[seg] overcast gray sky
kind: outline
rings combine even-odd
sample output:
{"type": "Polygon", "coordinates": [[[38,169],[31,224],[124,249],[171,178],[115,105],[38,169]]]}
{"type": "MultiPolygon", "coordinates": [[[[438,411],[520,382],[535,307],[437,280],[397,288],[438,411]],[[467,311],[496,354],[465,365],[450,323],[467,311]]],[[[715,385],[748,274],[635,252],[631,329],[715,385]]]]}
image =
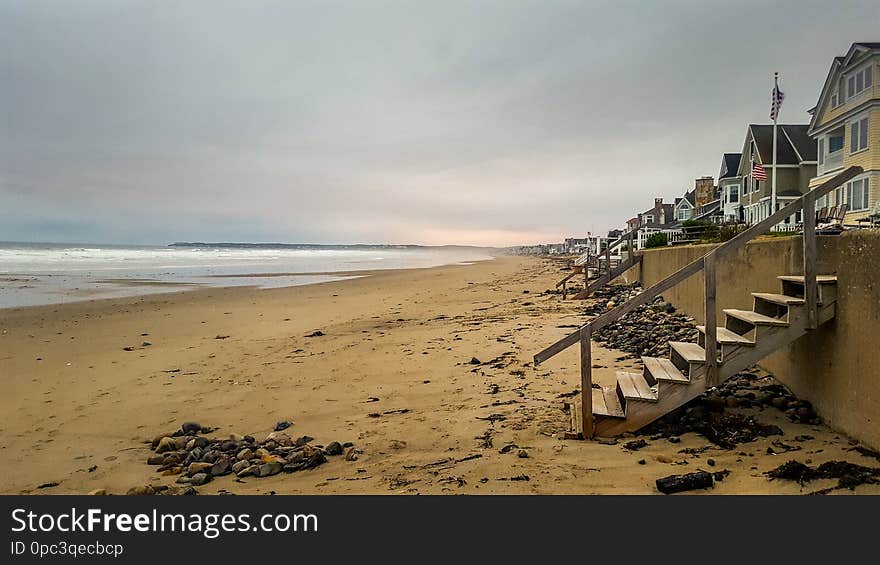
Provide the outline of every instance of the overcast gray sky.
{"type": "Polygon", "coordinates": [[[93,1],[0,0],[0,240],[153,243],[181,240],[346,243],[465,243],[502,245],[558,240],[565,236],[616,227],[659,195],[671,200],[692,186],[694,177],[718,174],[722,151],[739,151],[748,122],[767,122],[773,70],[778,70],[786,97],[780,121],[805,124],[831,62],[855,41],[880,41],[880,12],[875,1],[708,2],[436,1],[93,1]]]}

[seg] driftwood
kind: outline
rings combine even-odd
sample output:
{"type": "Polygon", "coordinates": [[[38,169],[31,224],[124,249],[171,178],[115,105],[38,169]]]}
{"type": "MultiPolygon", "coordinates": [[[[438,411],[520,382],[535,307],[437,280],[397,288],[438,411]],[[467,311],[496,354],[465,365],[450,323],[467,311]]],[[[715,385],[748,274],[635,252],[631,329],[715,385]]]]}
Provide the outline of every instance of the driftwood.
{"type": "Polygon", "coordinates": [[[713,477],[709,472],[701,471],[680,475],[672,475],[655,480],[657,488],[661,493],[668,494],[693,490],[709,488],[713,487],[713,477]]]}

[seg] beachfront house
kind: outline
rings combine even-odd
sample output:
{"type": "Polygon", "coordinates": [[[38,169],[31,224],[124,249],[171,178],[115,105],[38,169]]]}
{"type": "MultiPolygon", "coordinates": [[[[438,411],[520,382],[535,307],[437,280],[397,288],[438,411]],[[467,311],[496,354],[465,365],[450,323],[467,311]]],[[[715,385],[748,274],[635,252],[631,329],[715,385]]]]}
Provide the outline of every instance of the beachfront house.
{"type": "Polygon", "coordinates": [[[740,164],[742,153],[724,153],[718,178],[718,187],[720,198],[721,220],[726,223],[739,222],[743,220],[742,205],[740,197],[742,189],[742,178],[739,174],[740,164]]]}
{"type": "Polygon", "coordinates": [[[809,112],[812,116],[807,133],[815,145],[818,156],[817,172],[809,182],[809,188],[814,188],[849,166],[861,166],[865,172],[832,193],[818,200],[817,208],[847,205],[844,223],[852,224],[878,213],[875,209],[880,203],[880,101],[880,43],[853,43],[845,56],[834,58],[819,97],[818,104],[809,112]]]}
{"type": "Polygon", "coordinates": [[[662,198],[655,198],[654,206],[637,215],[636,222],[639,230],[635,239],[635,245],[637,250],[644,249],[646,243],[648,238],[655,233],[663,232],[669,235],[680,231],[673,226],[676,222],[674,214],[674,203],[664,203],[662,198]]]}
{"type": "MultiPolygon", "coordinates": [[[[772,213],[771,202],[773,128],[772,124],[750,124],[747,129],[737,174],[743,181],[743,189],[740,198],[744,219],[747,223],[754,224],[766,218],[772,213]],[[766,177],[766,181],[755,177],[754,164],[762,165],[766,177]]],[[[777,157],[776,161],[777,189],[777,210],[806,193],[811,179],[816,176],[817,146],[807,133],[809,124],[779,124],[777,135],[777,157]]],[[[795,229],[801,217],[799,213],[776,226],[777,231],[795,229]]]]}
{"type": "Polygon", "coordinates": [[[686,192],[683,196],[675,199],[673,207],[673,215],[676,222],[683,222],[691,219],[695,208],[695,190],[691,190],[686,192]]]}

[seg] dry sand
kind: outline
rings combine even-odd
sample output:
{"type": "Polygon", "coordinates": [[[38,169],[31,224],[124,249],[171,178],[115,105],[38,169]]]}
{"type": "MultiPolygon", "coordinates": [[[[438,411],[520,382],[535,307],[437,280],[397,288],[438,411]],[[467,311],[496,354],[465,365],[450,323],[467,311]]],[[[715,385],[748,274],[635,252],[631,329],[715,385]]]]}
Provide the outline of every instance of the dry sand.
{"type": "MultiPolygon", "coordinates": [[[[290,436],[311,435],[320,443],[352,441],[363,452],[356,463],[334,457],[317,469],[237,482],[233,476],[221,477],[198,490],[206,494],[222,489],[239,493],[655,493],[654,479],[678,472],[730,469],[730,477],[715,486],[714,493],[806,493],[835,483],[821,480],[805,486],[767,479],[762,473],[792,458],[820,463],[835,458],[875,467],[878,461],[848,450],[848,438],[825,427],[789,423],[775,408],[756,411],[759,421],[781,425],[787,438],[805,434],[813,436],[794,457],[765,454],[773,438],[761,439],[732,451],[719,449],[697,434],[686,434],[677,445],[661,439],[636,452],[594,442],[559,440],[554,436],[568,426],[559,395],[579,387],[576,347],[535,369],[530,356],[581,323],[581,304],[544,293],[559,277],[559,264],[542,259],[506,257],[473,265],[374,273],[364,278],[300,287],[266,290],[251,288],[212,289],[54,306],[0,310],[0,452],[2,493],[83,493],[99,488],[121,494],[134,485],[173,483],[174,477],[161,477],[144,462],[151,452],[144,441],[190,420],[220,428],[215,434],[251,434],[262,440],[278,420],[291,420],[290,436]],[[681,454],[680,449],[711,446],[699,455],[681,454]],[[504,454],[499,451],[513,442],[519,447],[504,454]],[[485,419],[497,413],[506,419],[493,422],[485,419]],[[717,463],[712,470],[704,463],[711,456],[717,463]],[[317,329],[326,335],[304,338],[317,329]],[[484,363],[506,355],[502,363],[484,363]],[[470,365],[473,356],[485,364],[470,365]]],[[[618,352],[594,347],[594,363],[607,366],[594,372],[598,381],[612,383],[618,352]]],[[[880,485],[857,487],[857,493],[879,493],[880,485]]]]}

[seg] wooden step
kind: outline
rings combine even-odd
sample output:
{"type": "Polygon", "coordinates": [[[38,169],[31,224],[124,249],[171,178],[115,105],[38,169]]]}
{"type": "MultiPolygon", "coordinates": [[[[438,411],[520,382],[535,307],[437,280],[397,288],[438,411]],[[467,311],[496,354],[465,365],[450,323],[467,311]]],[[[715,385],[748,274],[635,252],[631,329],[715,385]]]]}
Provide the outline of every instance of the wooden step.
{"type": "Polygon", "coordinates": [[[750,294],[754,297],[769,302],[783,306],[802,305],[806,302],[803,298],[788,296],[783,294],[763,293],[754,292],[750,294]]]}
{"type": "Polygon", "coordinates": [[[641,359],[644,364],[645,368],[656,381],[664,381],[687,384],[691,381],[685,376],[679,370],[669,359],[650,357],[642,357],[641,359]]]}
{"type": "MultiPolygon", "coordinates": [[[[779,280],[804,285],[804,276],[800,275],[782,275],[777,277],[779,280]]],[[[818,284],[836,284],[837,280],[837,275],[817,275],[816,279],[818,284]]]]}
{"type": "Polygon", "coordinates": [[[653,402],[657,402],[657,392],[650,387],[641,373],[622,371],[616,371],[618,387],[625,398],[629,400],[653,402]]]}
{"type": "Polygon", "coordinates": [[[601,416],[621,418],[625,418],[625,413],[617,395],[616,387],[612,386],[599,389],[592,388],[592,413],[601,416]]]}
{"type": "Polygon", "coordinates": [[[749,310],[725,309],[723,311],[725,315],[741,320],[753,325],[758,326],[762,325],[767,326],[786,326],[790,325],[787,321],[769,317],[749,310]]]}
{"type": "Polygon", "coordinates": [[[705,363],[705,350],[696,343],[688,342],[680,342],[670,341],[668,345],[673,349],[688,363],[705,363]]]}
{"type": "MultiPolygon", "coordinates": [[[[717,343],[722,344],[731,344],[747,346],[754,346],[755,342],[750,340],[723,327],[716,327],[716,335],[717,343]]],[[[705,334],[705,326],[697,326],[698,331],[703,334],[705,334]]]]}

